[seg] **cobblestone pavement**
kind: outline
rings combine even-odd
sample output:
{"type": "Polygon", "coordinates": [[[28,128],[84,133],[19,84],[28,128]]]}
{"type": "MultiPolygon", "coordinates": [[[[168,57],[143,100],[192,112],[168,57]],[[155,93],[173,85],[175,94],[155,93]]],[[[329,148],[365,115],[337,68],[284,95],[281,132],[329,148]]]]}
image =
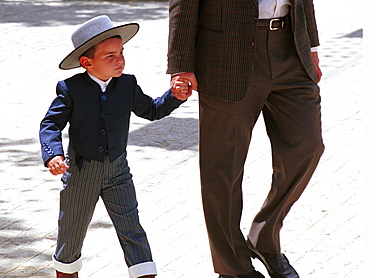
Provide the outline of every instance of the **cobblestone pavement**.
{"type": "MultiPolygon", "coordinates": [[[[54,96],[56,82],[82,70],[60,71],[57,65],[72,48],[70,37],[76,25],[96,15],[108,14],[115,23],[140,22],[141,29],[136,37],[125,45],[126,73],[134,73],[143,89],[149,95],[158,96],[168,87],[169,77],[165,74],[168,23],[166,2],[135,2],[31,1],[8,1],[0,0],[0,85],[2,97],[0,104],[0,124],[2,131],[0,138],[0,277],[53,277],[54,273],[51,262],[51,256],[55,247],[59,191],[61,187],[60,177],[51,176],[43,166],[39,152],[38,135],[39,124],[54,96]]],[[[287,216],[282,233],[283,250],[303,278],[362,277],[364,236],[363,221],[362,161],[363,145],[362,28],[361,1],[355,0],[339,4],[333,0],[315,0],[321,42],[320,55],[324,77],[321,83],[323,130],[326,149],[319,166],[306,191],[287,216]]],[[[216,278],[212,267],[201,207],[197,147],[197,121],[198,117],[197,98],[195,93],[184,105],[167,118],[153,123],[133,117],[128,148],[128,157],[137,190],[141,220],[148,234],[161,278],[216,278]]],[[[101,202],[99,202],[83,248],[84,265],[79,277],[114,277],[127,278],[128,274],[114,230],[101,202]]],[[[269,189],[271,168],[269,144],[260,118],[255,129],[244,180],[245,201],[242,228],[246,234],[253,217],[260,207],[269,189]]],[[[255,267],[268,277],[263,265],[254,260],[255,267]]]]}

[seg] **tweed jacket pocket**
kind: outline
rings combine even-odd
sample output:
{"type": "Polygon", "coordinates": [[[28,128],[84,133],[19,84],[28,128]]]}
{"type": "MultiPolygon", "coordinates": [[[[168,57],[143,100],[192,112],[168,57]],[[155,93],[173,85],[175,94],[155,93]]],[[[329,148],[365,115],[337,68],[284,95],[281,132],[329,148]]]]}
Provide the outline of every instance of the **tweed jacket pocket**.
{"type": "Polygon", "coordinates": [[[223,32],[206,30],[198,27],[196,46],[197,51],[198,55],[198,63],[203,60],[207,60],[213,64],[219,64],[219,66],[222,66],[224,62],[224,55],[220,55],[220,51],[224,51],[224,37],[223,32]]]}

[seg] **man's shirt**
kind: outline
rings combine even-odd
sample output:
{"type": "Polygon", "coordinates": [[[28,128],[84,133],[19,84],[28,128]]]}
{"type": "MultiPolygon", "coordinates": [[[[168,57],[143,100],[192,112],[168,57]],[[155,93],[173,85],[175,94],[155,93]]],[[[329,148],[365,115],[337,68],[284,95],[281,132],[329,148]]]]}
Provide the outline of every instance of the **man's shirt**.
{"type": "Polygon", "coordinates": [[[291,2],[290,0],[259,0],[259,19],[267,19],[283,17],[289,13],[291,2]]]}

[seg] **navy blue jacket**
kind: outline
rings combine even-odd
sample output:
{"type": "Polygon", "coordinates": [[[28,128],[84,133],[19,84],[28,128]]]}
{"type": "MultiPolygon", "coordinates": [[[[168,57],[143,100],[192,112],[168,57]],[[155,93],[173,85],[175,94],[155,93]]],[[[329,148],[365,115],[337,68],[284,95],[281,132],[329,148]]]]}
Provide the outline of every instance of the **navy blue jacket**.
{"type": "Polygon", "coordinates": [[[170,89],[160,97],[154,99],[144,94],[138,85],[134,76],[124,74],[117,78],[113,78],[107,87],[106,92],[102,93],[99,85],[88,76],[86,72],[81,74],[77,74],[66,80],[57,83],[57,95],[41,123],[39,135],[40,139],[42,156],[45,166],[48,160],[58,155],[64,155],[62,141],[62,131],[69,122],[69,143],[78,155],[89,161],[94,160],[102,162],[108,150],[111,163],[126,151],[131,111],[140,117],[153,121],[169,115],[172,111],[180,106],[184,102],[174,98],[170,89]]]}

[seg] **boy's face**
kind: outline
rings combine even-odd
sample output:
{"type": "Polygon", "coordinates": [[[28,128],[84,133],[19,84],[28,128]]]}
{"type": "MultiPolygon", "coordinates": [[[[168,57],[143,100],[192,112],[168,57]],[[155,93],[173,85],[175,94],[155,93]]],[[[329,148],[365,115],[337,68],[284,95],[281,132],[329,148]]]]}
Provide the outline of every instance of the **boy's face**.
{"type": "Polygon", "coordinates": [[[123,70],[125,65],[124,57],[122,53],[123,51],[122,38],[110,38],[96,45],[94,57],[90,58],[83,56],[80,58],[80,62],[83,67],[91,74],[103,81],[105,81],[112,77],[117,77],[121,76],[123,70]]]}

